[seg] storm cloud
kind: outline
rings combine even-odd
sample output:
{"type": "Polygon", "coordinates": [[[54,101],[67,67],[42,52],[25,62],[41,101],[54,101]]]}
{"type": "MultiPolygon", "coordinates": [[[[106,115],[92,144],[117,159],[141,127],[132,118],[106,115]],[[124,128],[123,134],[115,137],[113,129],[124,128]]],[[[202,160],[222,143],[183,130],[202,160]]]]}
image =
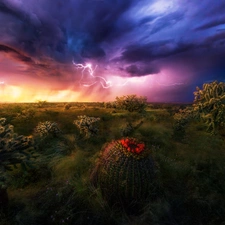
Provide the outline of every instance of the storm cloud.
{"type": "MultiPolygon", "coordinates": [[[[168,1],[162,0],[75,0],[41,0],[37,1],[33,0],[28,1],[22,0],[0,0],[0,79],[19,86],[22,79],[31,80],[35,79],[53,89],[62,90],[70,89],[82,92],[82,96],[95,94],[93,95],[106,100],[108,95],[113,98],[115,91],[114,87],[129,83],[127,79],[145,77],[149,80],[145,85],[153,78],[158,80],[154,88],[159,88],[160,96],[172,94],[168,101],[188,101],[187,93],[181,96],[182,85],[185,85],[190,101],[194,87],[210,80],[225,80],[225,64],[221,61],[225,56],[225,4],[222,0],[214,2],[206,0],[200,4],[195,1],[172,0],[168,1]],[[97,66],[93,76],[88,78],[83,76],[90,72],[86,68],[81,69],[75,68],[73,63],[78,64],[97,66]],[[79,86],[86,79],[94,85],[87,90],[79,86]],[[107,90],[99,84],[103,81],[109,85],[113,89],[107,90]],[[169,93],[169,89],[164,85],[173,87],[173,91],[169,93]],[[179,80],[179,87],[173,85],[179,80]],[[176,91],[179,98],[175,99],[176,91]]],[[[152,95],[148,85],[143,93],[148,96],[150,101],[152,95]]],[[[138,86],[132,90],[138,90],[138,86]]]]}

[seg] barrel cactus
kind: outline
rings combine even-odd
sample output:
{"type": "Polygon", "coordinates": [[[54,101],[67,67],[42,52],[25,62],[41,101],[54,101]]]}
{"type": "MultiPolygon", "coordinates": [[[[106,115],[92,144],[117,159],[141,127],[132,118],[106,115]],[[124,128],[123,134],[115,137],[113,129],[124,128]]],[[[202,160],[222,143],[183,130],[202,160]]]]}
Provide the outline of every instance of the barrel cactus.
{"type": "Polygon", "coordinates": [[[94,185],[95,186],[100,188],[103,197],[111,204],[115,204],[122,203],[123,206],[128,206],[135,205],[139,204],[150,197],[152,193],[154,186],[155,171],[153,158],[151,157],[150,150],[146,148],[144,143],[140,142],[136,139],[132,138],[124,138],[105,145],[103,148],[102,154],[94,170],[91,175],[91,180],[94,185]]]}

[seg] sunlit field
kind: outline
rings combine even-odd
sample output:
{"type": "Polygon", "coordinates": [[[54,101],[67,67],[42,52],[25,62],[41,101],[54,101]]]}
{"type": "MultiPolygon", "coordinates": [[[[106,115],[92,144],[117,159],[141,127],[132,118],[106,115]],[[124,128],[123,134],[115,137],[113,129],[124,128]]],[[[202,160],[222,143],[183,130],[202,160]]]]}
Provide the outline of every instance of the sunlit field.
{"type": "Polygon", "coordinates": [[[147,108],[141,112],[131,112],[120,109],[106,107],[104,102],[94,103],[53,103],[41,101],[34,103],[0,104],[0,118],[5,118],[7,123],[14,126],[14,132],[19,135],[30,136],[34,141],[32,149],[33,156],[29,160],[29,164],[25,169],[20,165],[4,172],[4,187],[8,195],[8,200],[6,204],[0,192],[0,225],[39,225],[43,224],[100,225],[188,225],[192,224],[203,225],[209,225],[224,224],[225,206],[225,132],[223,128],[213,135],[206,131],[206,125],[201,121],[193,120],[180,132],[176,132],[174,114],[187,106],[183,104],[164,104],[148,103],[147,108]],[[146,199],[141,207],[127,207],[119,204],[110,204],[101,192],[100,188],[93,185],[90,179],[91,175],[106,144],[127,137],[134,138],[141,141],[150,152],[154,165],[155,176],[152,182],[153,189],[149,190],[151,197],[146,199]],[[100,118],[94,122],[94,128],[91,133],[80,129],[74,121],[79,121],[80,116],[85,116],[92,118],[100,118]],[[47,121],[54,123],[57,128],[57,132],[42,133],[36,128],[47,121]]]}

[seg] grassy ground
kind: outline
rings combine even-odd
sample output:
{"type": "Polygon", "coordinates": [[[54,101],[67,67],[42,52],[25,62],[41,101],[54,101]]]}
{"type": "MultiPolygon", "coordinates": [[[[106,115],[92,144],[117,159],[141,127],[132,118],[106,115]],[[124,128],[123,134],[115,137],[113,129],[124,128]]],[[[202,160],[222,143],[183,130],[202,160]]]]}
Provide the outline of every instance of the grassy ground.
{"type": "Polygon", "coordinates": [[[16,104],[0,105],[0,117],[5,117],[9,123],[14,125],[15,133],[26,135],[34,135],[34,130],[39,122],[50,121],[57,122],[63,133],[57,137],[50,136],[40,141],[36,150],[39,155],[33,167],[24,173],[19,168],[9,173],[8,186],[9,203],[7,212],[0,212],[0,225],[33,225],[50,224],[103,225],[107,224],[112,225],[145,225],[149,224],[158,225],[188,225],[192,224],[207,225],[225,224],[225,162],[225,140],[223,135],[212,136],[205,131],[204,123],[194,121],[187,128],[185,136],[182,140],[173,136],[173,114],[180,106],[149,107],[144,114],[126,112],[121,110],[105,109],[99,104],[86,105],[82,104],[73,104],[69,110],[64,110],[64,103],[54,104],[47,103],[42,106],[33,104],[16,104]],[[135,137],[143,141],[152,151],[152,155],[157,165],[157,198],[148,202],[140,213],[130,213],[116,206],[109,206],[102,196],[100,191],[91,185],[89,179],[91,173],[99,156],[102,146],[106,143],[124,136],[124,129],[129,122],[136,128],[128,136],[135,137]],[[99,131],[97,135],[86,139],[79,133],[79,129],[72,123],[80,115],[84,115],[97,117],[101,119],[98,123],[99,131]]]}

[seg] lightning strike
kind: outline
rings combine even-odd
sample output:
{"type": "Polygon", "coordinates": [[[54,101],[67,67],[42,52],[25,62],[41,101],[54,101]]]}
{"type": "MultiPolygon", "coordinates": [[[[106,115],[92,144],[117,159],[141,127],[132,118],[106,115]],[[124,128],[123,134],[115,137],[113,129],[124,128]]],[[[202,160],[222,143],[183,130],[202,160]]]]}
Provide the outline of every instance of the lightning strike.
{"type": "Polygon", "coordinates": [[[93,65],[89,63],[84,65],[82,64],[76,64],[74,61],[73,63],[77,69],[82,69],[82,75],[80,81],[80,85],[84,86],[85,87],[89,87],[99,82],[102,86],[104,88],[108,88],[112,87],[112,83],[111,81],[107,81],[104,77],[100,76],[95,76],[94,73],[97,67],[97,64],[93,70],[92,66],[93,65]],[[88,79],[95,79],[90,82],[85,81],[84,77],[84,73],[86,70],[87,72],[90,76],[88,79]]]}

